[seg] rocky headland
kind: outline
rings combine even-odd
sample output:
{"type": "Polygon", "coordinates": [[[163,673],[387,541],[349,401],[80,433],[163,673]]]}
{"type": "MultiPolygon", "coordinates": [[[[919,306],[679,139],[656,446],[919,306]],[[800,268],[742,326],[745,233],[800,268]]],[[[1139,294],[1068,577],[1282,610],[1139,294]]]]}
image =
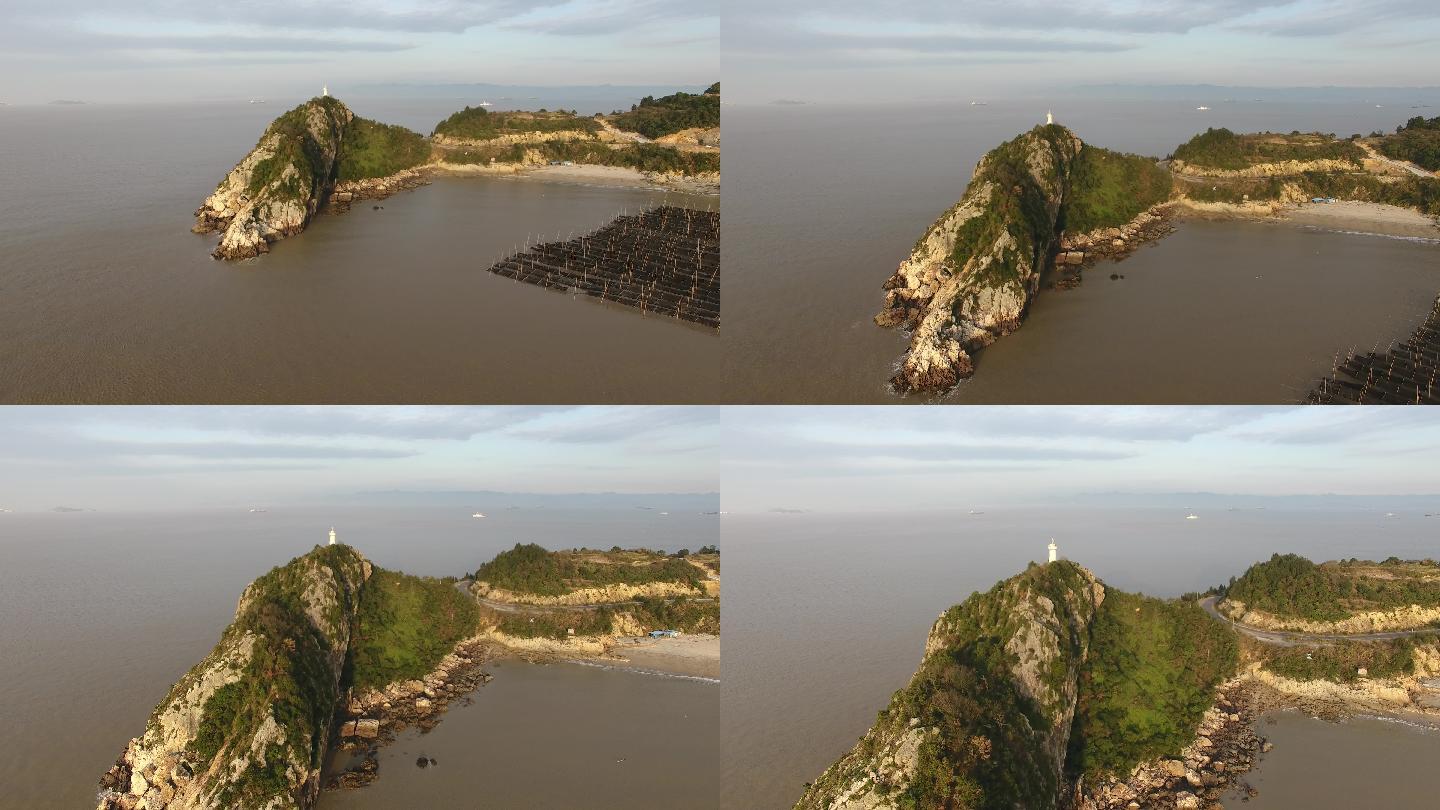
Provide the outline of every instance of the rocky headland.
{"type": "MultiPolygon", "coordinates": [[[[580,182],[652,186],[699,193],[719,192],[719,138],[718,91],[702,96],[680,93],[644,104],[637,120],[635,111],[586,118],[566,111],[490,112],[483,108],[467,108],[440,122],[429,138],[406,129],[358,117],[337,98],[318,96],[276,118],[253,149],[231,170],[196,212],[195,233],[222,233],[212,255],[218,259],[247,259],[268,252],[271,244],[302,231],[321,209],[341,214],[357,201],[378,199],[428,183],[432,174],[532,174],[546,179],[548,169],[602,168],[610,171],[580,177],[580,182]],[[692,100],[713,97],[713,108],[696,117],[692,100]],[[622,128],[639,125],[665,134],[653,139],[622,128]]],[[[569,179],[565,172],[555,172],[556,179],[569,179]]]]}
{"type": "Polygon", "coordinates": [[[195,233],[223,232],[213,256],[224,259],[244,259],[268,252],[271,243],[301,231],[325,202],[335,183],[344,134],[354,119],[353,113],[336,99],[325,97],[315,98],[277,118],[267,129],[254,149],[232,169],[196,212],[195,233]]]}
{"type": "MultiPolygon", "coordinates": [[[[1012,806],[1030,809],[1137,810],[1141,808],[1217,808],[1220,797],[1239,782],[1242,792],[1255,795],[1243,777],[1271,747],[1256,722],[1269,712],[1296,709],[1332,720],[1359,713],[1440,719],[1440,633],[1421,631],[1403,638],[1270,637],[1206,612],[1194,599],[1159,600],[1107,587],[1085,568],[1063,561],[1032,567],[941,614],[927,640],[920,668],[855,747],[810,784],[796,806],[800,810],[1012,806]]],[[[1303,595],[1314,585],[1287,568],[1279,577],[1263,569],[1249,581],[1303,595]]],[[[1353,571],[1430,569],[1434,563],[1348,564],[1353,571]]]]}
{"type": "Polygon", "coordinates": [[[235,618],[211,653],[180,680],[152,714],[142,736],[132,739],[115,765],[101,778],[98,810],[160,810],[164,808],[310,808],[318,796],[332,716],[350,646],[361,591],[373,571],[369,561],[347,546],[328,546],[291,561],[252,583],[241,596],[235,618]]]}
{"type": "MultiPolygon", "coordinates": [[[[896,391],[942,394],[975,372],[975,353],[1020,326],[1045,274],[1055,271],[1050,287],[1064,289],[1080,284],[1080,270],[1100,259],[1122,259],[1141,245],[1172,233],[1171,221],[1178,217],[1317,220],[1296,214],[1336,199],[1370,206],[1321,221],[1332,227],[1387,234],[1440,236],[1440,180],[1428,172],[1375,154],[1373,140],[1384,148],[1386,139],[1341,139],[1315,133],[1237,135],[1226,130],[1209,130],[1181,145],[1167,161],[1117,153],[1087,144],[1064,126],[1041,125],[993,149],[979,163],[960,201],[932,224],[884,285],[885,304],[875,324],[909,332],[909,347],[890,383],[896,391]],[[1395,211],[1427,221],[1398,221],[1395,211]]],[[[1400,393],[1384,401],[1425,401],[1430,392],[1422,378],[1408,372],[1396,385],[1400,393]]]]}
{"type": "MultiPolygon", "coordinates": [[[[378,776],[378,749],[409,727],[430,731],[451,707],[468,703],[473,692],[491,679],[484,667],[501,655],[540,661],[588,659],[624,664],[621,646],[650,652],[650,666],[666,667],[664,651],[644,635],[655,629],[675,629],[715,639],[719,630],[718,552],[710,549],[686,558],[646,551],[552,551],[522,546],[482,567],[511,589],[483,589],[484,598],[472,594],[469,581],[417,577],[376,567],[348,545],[320,546],[257,579],[243,591],[234,619],[210,654],[179,680],[100,782],[97,810],[219,810],[223,808],[312,808],[322,788],[358,788],[378,776]],[[519,596],[527,582],[558,598],[531,603],[519,596]]],[[[682,674],[718,675],[718,638],[676,653],[682,674]]]]}

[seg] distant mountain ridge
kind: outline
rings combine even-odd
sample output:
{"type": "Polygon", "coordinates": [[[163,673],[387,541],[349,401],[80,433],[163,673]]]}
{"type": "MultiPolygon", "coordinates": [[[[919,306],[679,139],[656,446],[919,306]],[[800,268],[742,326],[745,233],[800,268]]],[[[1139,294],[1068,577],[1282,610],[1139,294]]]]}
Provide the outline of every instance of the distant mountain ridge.
{"type": "Polygon", "coordinates": [[[1112,83],[1081,85],[1070,88],[1073,95],[1090,98],[1112,98],[1146,100],[1192,100],[1196,99],[1250,101],[1333,102],[1358,101],[1404,103],[1430,100],[1440,104],[1440,86],[1400,87],[1396,86],[1352,87],[1329,86],[1307,87],[1300,86],[1282,87],[1237,86],[1205,84],[1182,84],[1160,85],[1112,83]]]}

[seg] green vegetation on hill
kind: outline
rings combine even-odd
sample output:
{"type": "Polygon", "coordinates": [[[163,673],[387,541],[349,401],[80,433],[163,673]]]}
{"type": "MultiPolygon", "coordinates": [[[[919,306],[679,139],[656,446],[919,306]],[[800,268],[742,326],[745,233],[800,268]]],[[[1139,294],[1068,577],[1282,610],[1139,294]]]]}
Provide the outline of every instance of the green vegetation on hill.
{"type": "Polygon", "coordinates": [[[246,193],[253,196],[283,176],[287,168],[293,166],[296,173],[275,189],[276,196],[282,199],[298,199],[306,189],[313,193],[328,179],[329,168],[323,162],[322,149],[309,127],[311,105],[317,105],[325,113],[324,122],[330,129],[324,134],[332,144],[339,144],[343,137],[343,124],[346,107],[334,97],[324,96],[314,98],[284,113],[273,121],[262,136],[261,142],[272,135],[280,135],[275,153],[255,165],[246,193]]]}
{"type": "Polygon", "coordinates": [[[1213,703],[1213,688],[1236,670],[1239,649],[1235,635],[1192,602],[1159,600],[1110,588],[1092,626],[1090,654],[1082,673],[1066,769],[1072,776],[1108,773],[1124,776],[1136,763],[1164,756],[1174,756],[1194,739],[1196,729],[1206,709],[1213,703]]]}
{"type": "Polygon", "coordinates": [[[483,107],[466,107],[436,125],[434,134],[457,138],[476,140],[490,140],[505,135],[534,132],[543,133],[577,130],[592,134],[602,130],[600,123],[593,118],[579,117],[572,112],[542,110],[534,112],[518,111],[490,112],[483,107]]]}
{"type": "Polygon", "coordinates": [[[1440,170],[1440,116],[1429,119],[1417,116],[1398,127],[1394,135],[1385,136],[1380,142],[1379,148],[1382,153],[1392,158],[1409,161],[1431,171],[1440,170]]]}
{"type": "MultiPolygon", "coordinates": [[[[907,785],[876,785],[878,792],[888,795],[899,808],[1001,808],[1053,806],[1059,791],[1056,777],[1060,763],[1052,762],[1042,743],[1062,707],[1040,705],[1021,692],[1012,673],[1020,659],[1006,645],[1026,620],[1018,608],[1022,595],[1039,594],[1052,601],[1062,625],[1085,626],[1090,616],[1071,613],[1071,605],[1089,609],[1088,597],[1081,596],[1088,582],[1077,565],[1064,561],[1044,566],[1033,565],[1023,573],[944,612],[931,635],[944,634],[944,646],[926,657],[911,683],[895,693],[875,724],[882,734],[866,734],[854,753],[824,775],[798,807],[823,807],[856,779],[869,779],[881,745],[915,725],[937,729],[920,744],[915,772],[907,785]]],[[[1042,674],[1052,688],[1062,684],[1069,663],[1078,660],[1084,642],[1062,630],[1057,665],[1042,674]]]]}
{"type": "Polygon", "coordinates": [[[413,576],[376,567],[361,594],[356,627],[351,646],[351,681],[357,689],[381,688],[394,681],[419,678],[430,672],[458,642],[474,634],[478,626],[479,613],[474,601],[455,587],[454,581],[413,576]]]}
{"type": "Polygon", "coordinates": [[[1085,233],[1098,228],[1120,227],[1150,207],[1169,198],[1173,186],[1170,173],[1153,159],[1087,145],[1082,148],[1069,172],[1069,191],[1065,201],[1063,230],[1073,234],[1085,233]]]}
{"type": "Polygon", "coordinates": [[[337,180],[341,182],[389,176],[399,171],[425,163],[430,158],[430,146],[423,136],[401,126],[384,124],[367,119],[355,117],[346,130],[340,157],[337,180]]]}
{"type": "Polygon", "coordinates": [[[1240,170],[1256,164],[1288,161],[1341,160],[1360,165],[1365,156],[1364,151],[1352,141],[1335,139],[1331,136],[1315,133],[1304,134],[1297,132],[1286,135],[1271,133],[1237,134],[1225,128],[1210,128],[1174,149],[1173,158],[1198,167],[1232,170],[1240,170]]]}
{"type": "Polygon", "coordinates": [[[551,552],[536,544],[516,544],[513,549],[501,553],[476,571],[473,578],[510,591],[545,596],[558,596],[580,589],[619,584],[638,585],[659,582],[674,582],[698,590],[702,589],[703,577],[700,571],[683,559],[645,551],[602,551],[580,550],[551,552]]]}
{"type": "Polygon", "coordinates": [[[1206,178],[1196,181],[1182,181],[1186,196],[1197,201],[1234,203],[1279,200],[1286,185],[1294,185],[1304,197],[1331,197],[1339,199],[1381,203],[1414,209],[1431,216],[1440,216],[1440,180],[1411,176],[1390,181],[1372,174],[1310,171],[1291,176],[1252,178],[1206,178]]]}
{"type": "Polygon", "coordinates": [[[1030,163],[1035,149],[1049,150],[1059,176],[1052,178],[1058,188],[1063,186],[1063,177],[1069,172],[1071,163],[1067,149],[1061,145],[1071,138],[1070,132],[1060,125],[1043,125],[1000,145],[985,155],[982,167],[966,190],[979,188],[984,183],[994,184],[996,191],[990,202],[960,227],[951,252],[952,267],[962,268],[971,257],[995,244],[1002,231],[1008,232],[1017,247],[1003,252],[985,271],[990,287],[1019,282],[1019,257],[1027,257],[1038,266],[1036,252],[1039,238],[1052,236],[1053,225],[1049,213],[1050,197],[1031,174],[1030,163]]]}
{"type": "Polygon", "coordinates": [[[649,138],[656,138],[691,128],[719,128],[721,117],[718,82],[704,93],[696,94],[681,92],[659,98],[647,96],[627,112],[615,112],[608,118],[612,124],[622,130],[638,133],[649,138]]]}
{"type": "MultiPolygon", "coordinates": [[[[217,800],[221,806],[260,807],[276,796],[287,795],[291,788],[286,771],[287,751],[308,755],[310,766],[319,768],[326,744],[328,727],[338,695],[330,662],[331,644],[306,613],[304,595],[316,569],[329,568],[338,581],[360,582],[363,561],[349,546],[321,546],[259,577],[248,589],[245,607],[223,634],[217,651],[249,633],[257,637],[252,655],[239,680],[215,691],[204,704],[197,734],[190,750],[202,766],[224,753],[233,740],[247,744],[271,715],[285,732],[285,745],[270,744],[262,763],[252,759],[241,774],[226,785],[217,800]]],[[[341,588],[320,619],[330,628],[345,627],[355,607],[352,594],[341,588]]],[[[176,685],[162,707],[188,688],[189,676],[176,685]]]]}
{"type": "Polygon", "coordinates": [[[720,619],[721,613],[719,601],[698,601],[686,598],[639,597],[636,605],[628,605],[624,607],[647,631],[661,629],[676,629],[688,633],[699,633],[718,634],[720,630],[720,619]]]}
{"type": "Polygon", "coordinates": [[[527,153],[534,152],[544,161],[569,161],[579,164],[618,166],[643,171],[691,175],[720,172],[720,154],[713,152],[688,152],[657,144],[632,144],[614,147],[596,141],[551,141],[537,144],[514,144],[485,148],[470,148],[447,152],[444,160],[456,163],[484,164],[494,160],[501,163],[517,163],[525,160],[527,153]]]}
{"type": "Polygon", "coordinates": [[[1242,602],[1248,607],[1281,617],[1317,621],[1339,621],[1364,611],[1383,611],[1415,605],[1430,607],[1440,605],[1440,567],[1433,561],[1407,562],[1393,559],[1380,563],[1354,560],[1317,564],[1295,554],[1274,554],[1270,560],[1253,565],[1227,588],[1227,598],[1242,602]]]}
{"type": "Polygon", "coordinates": [[[1415,659],[1414,652],[1417,644],[1435,644],[1440,634],[1379,641],[1353,641],[1329,643],[1323,646],[1298,646],[1286,647],[1257,643],[1248,645],[1270,672],[1297,680],[1326,680],[1351,684],[1365,677],[1376,678],[1404,677],[1414,671],[1415,659]],[[1358,674],[1361,667],[1367,671],[1365,676],[1358,674]]]}
{"type": "Polygon", "coordinates": [[[611,634],[613,627],[614,611],[606,606],[597,609],[509,612],[484,608],[486,617],[503,634],[521,638],[546,638],[560,640],[567,638],[573,629],[575,636],[599,636],[611,634]]]}

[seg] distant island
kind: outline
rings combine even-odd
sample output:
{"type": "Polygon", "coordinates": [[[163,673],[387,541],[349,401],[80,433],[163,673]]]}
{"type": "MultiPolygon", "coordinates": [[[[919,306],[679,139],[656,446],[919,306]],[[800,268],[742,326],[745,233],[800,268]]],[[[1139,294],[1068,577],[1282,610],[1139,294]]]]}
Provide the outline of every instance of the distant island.
{"type": "Polygon", "coordinates": [[[504,655],[543,660],[586,658],[707,677],[719,677],[719,549],[712,547],[672,554],[636,549],[548,551],[536,545],[517,545],[464,578],[417,577],[375,566],[355,549],[332,541],[259,577],[244,590],[234,618],[211,653],[178,681],[100,783],[99,810],[158,810],[189,807],[312,808],[323,788],[360,786],[377,776],[377,748],[408,726],[434,727],[450,704],[490,680],[482,665],[504,655]],[[336,747],[350,751],[359,764],[341,773],[326,773],[327,754],[336,747]]]}
{"type": "Polygon", "coordinates": [[[896,692],[864,738],[805,789],[797,810],[880,808],[1110,808],[1210,806],[1270,748],[1254,727],[1257,715],[1288,705],[1331,717],[1347,713],[1413,711],[1440,717],[1440,564],[1434,560],[1315,564],[1294,555],[1276,556],[1212,592],[1165,600],[1119,591],[1071,561],[1038,564],[942,613],[929,634],[919,669],[908,685],[896,692]],[[1274,631],[1252,626],[1250,621],[1315,629],[1274,631]]]}
{"type": "Polygon", "coordinates": [[[323,94],[281,115],[269,125],[254,149],[224,178],[196,212],[195,233],[222,233],[213,255],[221,259],[244,259],[268,252],[270,244],[302,231],[313,217],[326,206],[341,212],[358,200],[379,198],[426,183],[431,173],[508,174],[554,168],[592,181],[608,172],[649,183],[694,190],[718,190],[720,101],[718,82],[699,95],[681,92],[660,98],[646,97],[627,111],[589,117],[561,110],[490,112],[485,106],[465,108],[437,124],[430,138],[401,127],[358,117],[338,99],[323,94]]]}
{"type": "MultiPolygon", "coordinates": [[[[1298,221],[1344,228],[1375,227],[1398,235],[1440,237],[1433,218],[1440,215],[1440,119],[1413,118],[1392,134],[1353,135],[1343,139],[1319,133],[1262,133],[1239,135],[1225,129],[1210,129],[1178,147],[1167,161],[1120,153],[1086,143],[1061,124],[1043,124],[991,150],[979,163],[960,201],[935,221],[884,285],[886,305],[875,321],[880,327],[899,327],[910,333],[910,346],[891,382],[898,392],[944,392],[975,372],[974,353],[1019,328],[1046,272],[1055,271],[1055,288],[1079,284],[1079,270],[1099,258],[1121,256],[1172,231],[1168,220],[1179,214],[1203,217],[1270,217],[1285,213],[1298,221]],[[1338,200],[1395,207],[1358,209],[1327,205],[1338,200]]],[[[1324,389],[1344,401],[1430,401],[1425,367],[1381,390],[1366,382],[1368,369],[1383,362],[1357,363],[1350,377],[1324,389]]],[[[1426,333],[1418,339],[1427,352],[1435,338],[1426,333]]]]}

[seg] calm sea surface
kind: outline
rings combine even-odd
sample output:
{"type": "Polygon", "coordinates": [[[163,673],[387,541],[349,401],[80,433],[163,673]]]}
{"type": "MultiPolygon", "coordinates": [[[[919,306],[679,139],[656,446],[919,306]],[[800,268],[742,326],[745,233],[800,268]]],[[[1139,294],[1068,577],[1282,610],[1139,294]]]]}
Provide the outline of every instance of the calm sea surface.
{"type": "Polygon", "coordinates": [[[1316,808],[1433,808],[1440,793],[1440,771],[1434,767],[1440,744],[1440,727],[1402,724],[1392,720],[1357,717],[1338,725],[1289,711],[1264,717],[1257,728],[1275,747],[1244,780],[1259,791],[1249,802],[1238,789],[1221,798],[1226,807],[1242,806],[1256,810],[1312,810],[1316,808]]]}
{"type": "MultiPolygon", "coordinates": [[[[1211,112],[1196,112],[1194,103],[1039,101],[980,106],[729,107],[727,176],[725,373],[729,398],[747,402],[923,402],[923,397],[897,398],[885,385],[908,344],[902,332],[875,327],[871,320],[883,303],[881,285],[931,223],[961,196],[982,154],[1041,120],[1047,107],[1087,142],[1160,157],[1210,125],[1242,131],[1300,129],[1349,134],[1391,129],[1419,111],[1358,105],[1217,103],[1211,112]]],[[[1080,288],[1070,291],[1041,290],[1022,329],[979,354],[976,375],[943,401],[1008,403],[1297,402],[1339,352],[1403,339],[1423,320],[1440,288],[1440,244],[1333,233],[1276,224],[1195,222],[1122,262],[1092,267],[1080,288]]]]}
{"type": "MultiPolygon", "coordinates": [[[[330,526],[376,564],[424,575],[461,575],[518,542],[536,542],[551,548],[641,546],[671,550],[717,542],[719,518],[675,511],[526,509],[493,511],[485,521],[469,518],[470,509],[274,509],[267,513],[202,512],[161,515],[83,513],[0,515],[0,676],[8,693],[0,705],[0,723],[7,730],[0,745],[0,808],[93,807],[97,782],[176,680],[209,651],[231,619],[241,590],[255,577],[322,542],[330,526]]],[[[438,771],[418,773],[437,798],[471,783],[477,769],[491,775],[492,806],[510,808],[523,780],[503,782],[503,773],[525,774],[518,762],[529,759],[613,786],[615,771],[599,765],[613,751],[631,751],[643,767],[667,770],[702,791],[698,803],[642,804],[644,793],[630,792],[638,807],[712,807],[717,783],[718,686],[709,683],[576,666],[538,667],[500,664],[494,681],[476,692],[476,705],[460,708],[425,740],[426,752],[441,762],[438,771]],[[485,752],[486,763],[466,763],[469,747],[485,752]]],[[[560,806],[574,785],[546,785],[543,806],[560,806]]],[[[399,784],[410,772],[386,761],[378,789],[391,774],[399,784]]],[[[679,787],[666,781],[654,795],[679,800],[679,787]]],[[[596,787],[608,802],[620,793],[596,787]]]]}
{"type": "MultiPolygon", "coordinates": [[[[719,399],[720,341],[715,331],[517,283],[485,272],[492,262],[529,240],[562,238],[603,225],[616,215],[663,202],[699,207],[719,206],[713,197],[494,178],[452,178],[335,216],[319,216],[303,234],[280,242],[267,256],[236,264],[209,259],[217,235],[191,235],[192,213],[287,104],[0,108],[0,346],[0,402],[302,402],[705,402],[719,399]]],[[[352,107],[359,114],[425,131],[463,104],[458,100],[394,102],[359,100],[352,107]]]]}
{"type": "MultiPolygon", "coordinates": [[[[722,531],[729,565],[724,623],[727,649],[722,696],[722,806],[728,810],[788,808],[811,782],[865,732],[896,689],[905,685],[918,666],[929,626],[944,609],[1043,558],[1049,537],[1056,536],[1062,555],[1085,565],[1114,587],[1168,597],[1222,583],[1273,552],[1296,552],[1318,560],[1354,557],[1435,557],[1440,520],[1404,512],[1388,520],[1382,512],[1199,511],[1200,520],[1187,521],[1181,509],[985,509],[983,514],[947,513],[876,515],[726,515],[722,531]]],[[[1311,769],[1304,773],[1314,786],[1363,780],[1373,807],[1415,807],[1411,786],[1365,776],[1391,746],[1409,745],[1434,762],[1440,755],[1440,734],[1424,736],[1398,726],[1359,723],[1340,727],[1315,743],[1337,751],[1355,739],[1346,768],[1311,769]]],[[[1289,740],[1276,735],[1276,782],[1285,782],[1280,756],[1304,757],[1305,735],[1289,740]]],[[[1253,776],[1269,778],[1269,760],[1253,776]]],[[[1307,805],[1273,804],[1278,809],[1307,805]]]]}

